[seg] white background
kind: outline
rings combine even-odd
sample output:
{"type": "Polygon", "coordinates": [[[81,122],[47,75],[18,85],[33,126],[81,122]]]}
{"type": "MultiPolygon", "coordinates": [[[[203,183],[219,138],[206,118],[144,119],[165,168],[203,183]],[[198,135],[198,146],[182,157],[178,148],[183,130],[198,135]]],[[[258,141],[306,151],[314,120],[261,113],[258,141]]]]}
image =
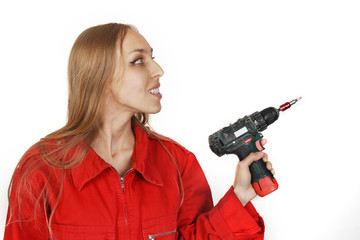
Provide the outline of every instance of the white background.
{"type": "Polygon", "coordinates": [[[65,124],[67,96],[66,69],[68,55],[75,38],[85,29],[91,26],[109,22],[133,23],[152,45],[156,59],[165,71],[161,84],[163,110],[152,118],[151,123],[155,130],[174,139],[195,153],[208,179],[216,203],[232,184],[237,160],[235,156],[224,156],[219,158],[210,151],[207,141],[208,135],[243,116],[270,106],[277,106],[300,96],[303,100],[280,116],[279,120],[262,133],[269,140],[266,149],[277,173],[276,177],[280,186],[277,191],[263,198],[258,197],[253,202],[266,224],[266,239],[276,240],[319,239],[334,240],[341,239],[354,240],[360,237],[360,192],[359,121],[360,35],[360,3],[356,1],[340,0],[264,1],[118,1],[53,1],[2,1],[0,5],[0,107],[0,146],[2,155],[0,163],[0,218],[2,235],[7,208],[7,189],[13,169],[26,149],[40,138],[65,124]]]}

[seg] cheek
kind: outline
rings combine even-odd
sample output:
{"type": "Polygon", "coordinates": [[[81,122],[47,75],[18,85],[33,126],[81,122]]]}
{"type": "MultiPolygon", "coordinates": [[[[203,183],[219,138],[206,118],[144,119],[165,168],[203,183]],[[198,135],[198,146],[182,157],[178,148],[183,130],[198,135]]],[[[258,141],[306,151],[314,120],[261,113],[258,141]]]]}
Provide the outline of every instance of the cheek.
{"type": "Polygon", "coordinates": [[[119,101],[123,103],[130,101],[134,101],[142,99],[142,97],[146,91],[146,86],[142,83],[144,82],[140,81],[139,77],[133,76],[127,76],[127,78],[113,85],[112,89],[112,93],[118,100],[119,101]]]}
{"type": "Polygon", "coordinates": [[[146,71],[139,69],[135,69],[137,70],[128,71],[124,79],[123,83],[123,87],[134,92],[136,92],[138,93],[146,91],[147,85],[147,76],[146,71]]]}
{"type": "Polygon", "coordinates": [[[148,80],[148,76],[146,70],[139,68],[128,68],[122,74],[115,77],[111,85],[111,92],[115,95],[118,100],[125,98],[127,99],[136,97],[141,98],[140,94],[145,94],[149,88],[147,78],[148,80]]]}

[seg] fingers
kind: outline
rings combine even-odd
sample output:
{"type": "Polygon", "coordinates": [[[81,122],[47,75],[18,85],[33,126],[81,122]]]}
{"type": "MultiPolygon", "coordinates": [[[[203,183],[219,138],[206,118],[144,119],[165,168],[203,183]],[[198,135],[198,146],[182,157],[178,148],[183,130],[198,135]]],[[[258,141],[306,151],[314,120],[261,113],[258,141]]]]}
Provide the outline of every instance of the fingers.
{"type": "Polygon", "coordinates": [[[275,171],[272,167],[272,163],[268,161],[268,155],[265,153],[264,152],[264,157],[262,158],[263,160],[266,164],[266,168],[271,171],[271,172],[274,176],[275,172],[275,171]]]}
{"type": "Polygon", "coordinates": [[[272,163],[270,162],[266,162],[266,166],[269,171],[270,169],[270,172],[274,175],[275,175],[275,171],[272,167],[272,163]]]}
{"type": "Polygon", "coordinates": [[[254,161],[260,160],[262,157],[262,160],[266,163],[266,167],[273,175],[275,174],[275,170],[272,168],[272,164],[268,159],[268,154],[263,152],[252,152],[254,153],[250,153],[242,162],[247,166],[251,166],[249,165],[254,161]]]}
{"type": "Polygon", "coordinates": [[[269,171],[270,170],[272,169],[272,163],[270,162],[266,162],[266,167],[269,171]]]}
{"type": "Polygon", "coordinates": [[[263,152],[264,154],[264,156],[262,158],[264,162],[268,162],[268,154],[263,152]]]}
{"type": "MultiPolygon", "coordinates": [[[[244,206],[252,199],[257,195],[254,189],[251,184],[251,175],[249,167],[252,162],[262,159],[266,164],[266,168],[271,171],[272,174],[276,174],[272,166],[271,162],[268,161],[268,154],[261,152],[251,152],[243,161],[239,161],[236,169],[236,173],[233,188],[234,186],[234,191],[244,206]]],[[[266,141],[261,143],[266,145],[266,141]]]]}

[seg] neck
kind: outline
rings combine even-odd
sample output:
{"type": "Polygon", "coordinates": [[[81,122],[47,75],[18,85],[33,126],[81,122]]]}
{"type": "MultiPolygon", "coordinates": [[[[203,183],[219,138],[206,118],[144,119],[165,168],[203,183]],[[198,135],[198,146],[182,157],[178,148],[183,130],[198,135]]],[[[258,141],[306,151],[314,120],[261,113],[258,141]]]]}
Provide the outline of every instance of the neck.
{"type": "Polygon", "coordinates": [[[134,134],[132,130],[131,121],[132,113],[116,113],[112,112],[111,114],[104,114],[103,124],[96,137],[92,147],[97,154],[105,161],[112,165],[117,171],[119,175],[123,175],[126,171],[130,169],[132,165],[132,154],[135,143],[135,138],[134,134]]]}

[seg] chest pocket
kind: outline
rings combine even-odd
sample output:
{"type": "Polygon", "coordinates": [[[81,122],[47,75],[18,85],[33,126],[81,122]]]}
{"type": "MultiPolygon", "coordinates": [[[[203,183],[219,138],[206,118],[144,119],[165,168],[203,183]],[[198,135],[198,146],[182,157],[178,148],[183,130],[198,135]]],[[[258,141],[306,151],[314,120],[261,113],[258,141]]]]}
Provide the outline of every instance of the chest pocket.
{"type": "Polygon", "coordinates": [[[55,240],[114,240],[115,238],[115,232],[113,227],[103,226],[78,226],[64,225],[52,224],[52,229],[54,236],[55,240]]]}
{"type": "Polygon", "coordinates": [[[156,218],[144,221],[142,223],[143,239],[146,240],[173,240],[177,239],[178,234],[177,233],[177,215],[176,214],[163,217],[156,218]]]}

